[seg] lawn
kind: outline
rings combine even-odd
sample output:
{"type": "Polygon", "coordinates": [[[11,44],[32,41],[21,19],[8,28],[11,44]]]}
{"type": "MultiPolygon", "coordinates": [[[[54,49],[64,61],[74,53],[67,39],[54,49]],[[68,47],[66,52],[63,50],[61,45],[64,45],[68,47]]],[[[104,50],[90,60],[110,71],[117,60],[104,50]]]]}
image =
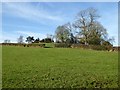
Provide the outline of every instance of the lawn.
{"type": "Polygon", "coordinates": [[[105,87],[112,88],[117,88],[118,86],[118,53],[116,52],[99,51],[89,50],[78,49],[68,48],[41,48],[27,47],[23,47],[3,46],[2,49],[2,87],[5,88],[107,88],[105,87]]]}
{"type": "Polygon", "coordinates": [[[0,89],[2,89],[2,46],[0,44],[0,89]]]}

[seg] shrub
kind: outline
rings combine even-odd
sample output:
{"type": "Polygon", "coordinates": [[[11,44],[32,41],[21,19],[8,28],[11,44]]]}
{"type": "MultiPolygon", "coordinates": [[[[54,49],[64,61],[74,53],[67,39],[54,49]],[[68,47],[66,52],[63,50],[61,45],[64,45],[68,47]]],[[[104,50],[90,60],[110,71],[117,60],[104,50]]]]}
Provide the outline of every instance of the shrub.
{"type": "Polygon", "coordinates": [[[90,45],[90,49],[97,50],[107,50],[107,48],[105,46],[101,45],[90,45]]]}
{"type": "Polygon", "coordinates": [[[103,45],[90,45],[78,44],[72,44],[71,47],[74,48],[80,48],[87,49],[100,50],[111,50],[112,48],[112,46],[108,45],[107,46],[103,45]]]}
{"type": "Polygon", "coordinates": [[[71,47],[74,48],[80,48],[89,49],[89,46],[88,45],[80,44],[72,44],[71,47]]]}
{"type": "Polygon", "coordinates": [[[30,47],[45,47],[45,44],[26,44],[14,43],[2,43],[2,45],[13,46],[17,46],[30,47]]]}
{"type": "Polygon", "coordinates": [[[71,47],[71,44],[62,43],[53,44],[56,45],[54,46],[60,48],[60,47],[64,48],[68,48],[71,47]]]}
{"type": "Polygon", "coordinates": [[[46,43],[50,43],[55,42],[50,38],[44,38],[46,39],[42,39],[40,42],[46,43]]]}
{"type": "Polygon", "coordinates": [[[45,44],[27,44],[27,47],[45,47],[45,44]]]}

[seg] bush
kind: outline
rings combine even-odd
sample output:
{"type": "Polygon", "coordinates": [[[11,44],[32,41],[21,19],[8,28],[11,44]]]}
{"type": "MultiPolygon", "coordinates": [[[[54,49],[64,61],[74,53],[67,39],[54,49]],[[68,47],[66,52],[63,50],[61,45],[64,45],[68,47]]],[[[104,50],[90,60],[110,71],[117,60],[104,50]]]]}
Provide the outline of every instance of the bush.
{"type": "Polygon", "coordinates": [[[89,46],[88,45],[80,44],[72,44],[71,47],[74,48],[80,48],[89,49],[89,46]]]}
{"type": "Polygon", "coordinates": [[[114,46],[113,49],[115,51],[120,51],[120,47],[118,46],[114,46]]]}
{"type": "Polygon", "coordinates": [[[55,42],[50,38],[44,38],[46,39],[42,39],[40,42],[46,43],[50,43],[55,42]]]}
{"type": "Polygon", "coordinates": [[[104,46],[100,45],[92,45],[91,44],[90,49],[97,50],[106,50],[108,49],[104,46]]]}
{"type": "Polygon", "coordinates": [[[53,44],[56,46],[54,47],[62,48],[60,47],[64,48],[68,48],[71,47],[71,44],[62,43],[53,44]]]}
{"type": "Polygon", "coordinates": [[[45,44],[28,44],[25,46],[30,47],[45,47],[45,44]]]}
{"type": "Polygon", "coordinates": [[[26,44],[14,43],[2,43],[2,45],[13,46],[18,46],[31,47],[45,47],[45,44],[34,44],[36,43],[32,44],[26,44]]]}
{"type": "Polygon", "coordinates": [[[108,45],[107,46],[103,45],[90,45],[78,44],[74,44],[70,46],[73,48],[80,48],[87,49],[100,50],[111,50],[112,48],[112,46],[108,45]]]}

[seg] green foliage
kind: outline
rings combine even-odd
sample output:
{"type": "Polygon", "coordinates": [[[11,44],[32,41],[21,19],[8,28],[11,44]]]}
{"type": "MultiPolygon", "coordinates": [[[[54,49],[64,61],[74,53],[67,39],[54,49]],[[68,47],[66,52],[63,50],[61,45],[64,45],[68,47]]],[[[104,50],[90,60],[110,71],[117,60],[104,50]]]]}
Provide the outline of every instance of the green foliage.
{"type": "Polygon", "coordinates": [[[100,51],[88,50],[69,48],[36,48],[18,47],[10,46],[12,47],[3,46],[2,51],[2,82],[2,87],[5,88],[117,88],[118,86],[118,53],[116,52],[110,52],[100,51]]]}
{"type": "Polygon", "coordinates": [[[11,46],[23,46],[27,44],[17,43],[2,43],[2,45],[11,46]]]}
{"type": "Polygon", "coordinates": [[[39,42],[46,43],[50,43],[55,42],[50,38],[46,38],[44,39],[43,39],[39,42]]]}
{"type": "Polygon", "coordinates": [[[35,43],[37,44],[33,43],[35,44],[28,44],[25,46],[30,47],[45,47],[45,44],[39,44],[35,43]]]}
{"type": "Polygon", "coordinates": [[[31,47],[45,47],[45,44],[37,43],[26,44],[14,43],[2,43],[2,45],[9,46],[18,46],[31,47]]]}
{"type": "Polygon", "coordinates": [[[105,46],[101,45],[90,45],[90,48],[94,50],[107,50],[109,49],[105,46]]]}
{"type": "Polygon", "coordinates": [[[52,48],[56,47],[57,48],[72,48],[70,47],[75,48],[80,48],[87,49],[100,50],[109,50],[113,49],[113,46],[111,44],[107,45],[109,44],[105,45],[107,44],[99,45],[91,45],[77,44],[63,43],[37,43],[25,44],[11,43],[2,43],[2,45],[11,46],[18,46],[31,47],[39,47],[52,48]]]}
{"type": "Polygon", "coordinates": [[[26,38],[26,42],[30,43],[34,42],[34,37],[32,36],[33,37],[29,36],[26,38]]]}
{"type": "Polygon", "coordinates": [[[108,41],[103,41],[102,45],[107,46],[112,46],[112,44],[108,41]]]}
{"type": "Polygon", "coordinates": [[[56,42],[55,47],[62,48],[70,48],[71,46],[71,44],[63,43],[57,43],[56,42]]]}
{"type": "Polygon", "coordinates": [[[81,44],[72,44],[71,47],[74,48],[81,48],[85,49],[89,49],[91,48],[87,45],[81,44]]]}
{"type": "Polygon", "coordinates": [[[110,45],[90,45],[78,44],[72,44],[71,47],[74,48],[80,48],[87,49],[100,50],[111,50],[113,47],[110,45]]]}
{"type": "Polygon", "coordinates": [[[33,43],[39,43],[40,41],[40,39],[38,38],[36,39],[35,39],[33,43]]]}

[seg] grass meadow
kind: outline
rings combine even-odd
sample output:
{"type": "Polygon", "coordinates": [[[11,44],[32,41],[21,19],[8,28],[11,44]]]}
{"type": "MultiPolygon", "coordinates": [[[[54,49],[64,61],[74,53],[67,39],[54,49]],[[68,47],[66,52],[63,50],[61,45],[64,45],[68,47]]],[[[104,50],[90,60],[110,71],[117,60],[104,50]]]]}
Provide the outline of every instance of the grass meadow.
{"type": "Polygon", "coordinates": [[[118,52],[98,51],[92,50],[88,50],[73,48],[41,48],[27,47],[3,46],[2,49],[2,87],[5,88],[117,88],[118,86],[118,52]]]}
{"type": "Polygon", "coordinates": [[[0,89],[2,89],[2,46],[0,44],[0,89]]]}

